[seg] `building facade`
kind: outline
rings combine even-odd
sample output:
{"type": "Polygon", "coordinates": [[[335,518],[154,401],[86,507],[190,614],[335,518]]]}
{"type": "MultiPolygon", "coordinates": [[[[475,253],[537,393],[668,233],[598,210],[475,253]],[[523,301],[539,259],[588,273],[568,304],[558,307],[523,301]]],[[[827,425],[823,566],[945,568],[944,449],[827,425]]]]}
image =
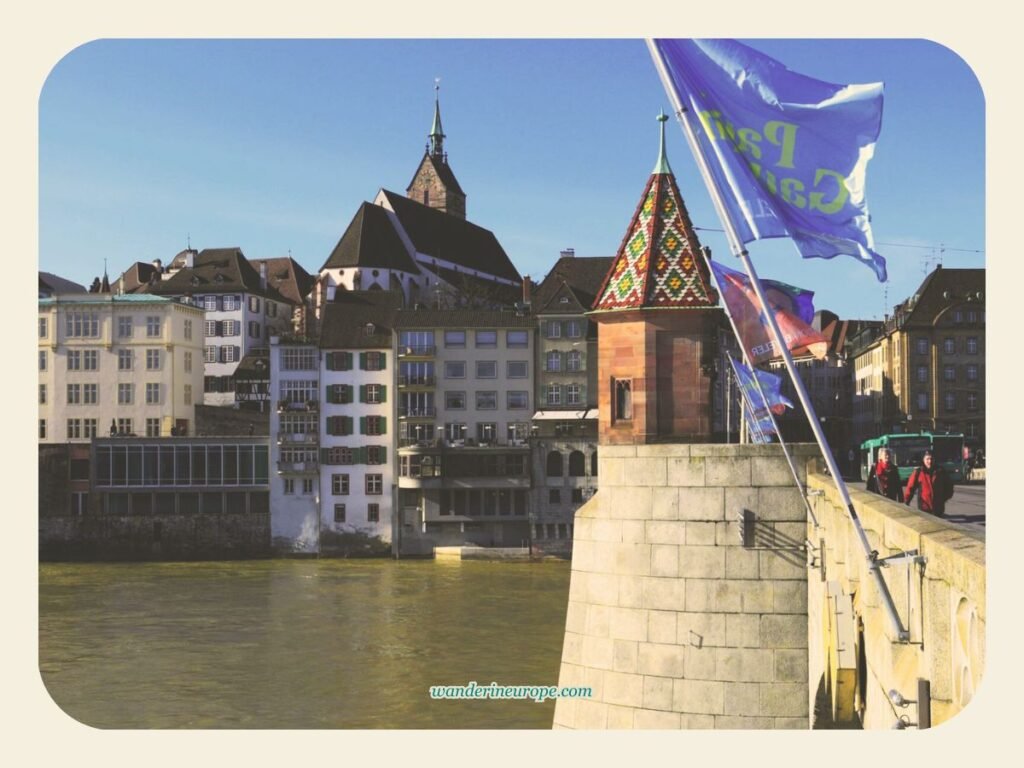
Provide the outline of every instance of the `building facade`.
{"type": "Polygon", "coordinates": [[[194,433],[195,404],[202,395],[203,312],[192,306],[154,295],[68,294],[39,300],[38,356],[39,376],[39,443],[87,442],[102,435],[145,435],[151,437],[194,433]]]}
{"type": "Polygon", "coordinates": [[[858,442],[887,432],[924,431],[963,433],[970,443],[981,448],[985,441],[985,269],[945,269],[940,266],[927,276],[914,295],[896,307],[880,328],[869,328],[855,339],[856,348],[853,353],[854,386],[852,414],[854,440],[858,442]]]}

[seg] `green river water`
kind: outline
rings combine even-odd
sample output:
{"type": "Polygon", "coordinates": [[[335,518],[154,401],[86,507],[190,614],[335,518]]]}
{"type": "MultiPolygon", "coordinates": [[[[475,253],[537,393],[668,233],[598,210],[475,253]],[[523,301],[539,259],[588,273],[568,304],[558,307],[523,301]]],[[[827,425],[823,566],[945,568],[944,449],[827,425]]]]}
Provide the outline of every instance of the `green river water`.
{"type": "Polygon", "coordinates": [[[122,564],[44,564],[40,566],[40,669],[49,694],[68,715],[98,728],[464,728],[548,729],[551,725],[555,702],[431,700],[430,685],[503,684],[557,685],[570,571],[568,563],[524,563],[361,560],[263,560],[236,562],[122,564]]]}

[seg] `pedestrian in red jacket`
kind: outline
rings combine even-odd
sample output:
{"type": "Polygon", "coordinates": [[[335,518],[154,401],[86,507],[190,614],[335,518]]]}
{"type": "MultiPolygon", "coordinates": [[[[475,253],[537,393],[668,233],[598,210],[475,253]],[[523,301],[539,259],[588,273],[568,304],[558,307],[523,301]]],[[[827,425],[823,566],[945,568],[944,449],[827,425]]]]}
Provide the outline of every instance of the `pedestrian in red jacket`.
{"type": "Polygon", "coordinates": [[[897,468],[890,460],[890,449],[882,447],[878,452],[878,461],[870,470],[866,485],[866,489],[884,496],[895,501],[903,501],[903,492],[897,468]]]}
{"type": "Polygon", "coordinates": [[[916,492],[918,496],[918,507],[921,511],[931,513],[939,517],[945,517],[945,504],[953,495],[953,486],[945,472],[939,467],[934,464],[934,458],[931,451],[927,451],[924,455],[920,466],[914,470],[908,480],[905,493],[905,503],[909,505],[916,492]]]}

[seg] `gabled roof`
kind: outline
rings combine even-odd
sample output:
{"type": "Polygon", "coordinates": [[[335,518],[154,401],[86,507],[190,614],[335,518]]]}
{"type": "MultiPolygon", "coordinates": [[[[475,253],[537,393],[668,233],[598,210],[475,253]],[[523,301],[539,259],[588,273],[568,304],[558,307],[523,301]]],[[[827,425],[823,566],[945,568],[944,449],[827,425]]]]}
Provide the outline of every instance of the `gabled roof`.
{"type": "MultiPolygon", "coordinates": [[[[895,310],[903,310],[903,324],[924,324],[930,326],[941,311],[957,303],[956,299],[975,302],[980,306],[984,304],[985,277],[985,268],[945,268],[940,265],[927,276],[913,296],[895,310]],[[944,295],[948,290],[952,297],[948,300],[944,295]]],[[[902,314],[897,311],[893,314],[902,314]]]]}
{"type": "Polygon", "coordinates": [[[533,312],[537,314],[566,312],[575,314],[589,310],[593,303],[605,277],[612,265],[614,257],[561,257],[534,292],[532,300],[533,312]],[[563,297],[569,299],[568,303],[560,302],[563,297]]]}
{"type": "Polygon", "coordinates": [[[395,310],[370,303],[342,302],[325,304],[321,322],[320,347],[324,349],[374,349],[391,348],[393,339],[395,310]],[[372,333],[367,333],[368,324],[373,324],[372,333]]]}
{"type": "Polygon", "coordinates": [[[493,233],[466,220],[429,207],[393,192],[381,190],[380,194],[397,217],[416,250],[422,254],[519,283],[521,277],[493,233]]]}
{"type": "Polygon", "coordinates": [[[302,304],[314,286],[314,278],[291,257],[277,257],[265,259],[255,259],[250,262],[258,273],[262,265],[266,264],[268,286],[279,293],[294,304],[302,304]]]}
{"type": "Polygon", "coordinates": [[[125,293],[132,293],[146,291],[153,278],[157,273],[156,267],[153,264],[145,262],[135,262],[121,275],[115,283],[119,282],[121,291],[125,293]]]}
{"type": "Polygon", "coordinates": [[[595,311],[606,311],[657,307],[682,309],[715,307],[718,302],[717,291],[711,287],[709,272],[700,251],[700,245],[672,173],[654,173],[650,177],[633,218],[593,307],[595,311]]]}
{"type": "Polygon", "coordinates": [[[387,210],[379,206],[364,201],[360,206],[348,227],[321,269],[356,267],[371,267],[400,270],[416,275],[419,271],[396,230],[387,210]]]}
{"type": "Polygon", "coordinates": [[[206,249],[196,254],[193,268],[183,267],[169,278],[151,286],[148,292],[160,295],[177,295],[211,293],[245,292],[287,303],[293,302],[268,285],[265,290],[261,285],[260,275],[247,260],[239,247],[206,249]]]}
{"type": "Polygon", "coordinates": [[[432,167],[444,186],[449,190],[465,196],[465,194],[446,160],[433,156],[428,150],[425,154],[412,179],[407,187],[407,190],[411,188],[420,174],[423,165],[429,163],[432,167]]]}
{"type": "Polygon", "coordinates": [[[270,380],[269,350],[265,348],[260,348],[251,351],[242,358],[232,375],[235,380],[270,380]]]}
{"type": "Polygon", "coordinates": [[[87,293],[86,287],[82,285],[48,272],[39,271],[38,276],[39,286],[39,296],[58,294],[71,293],[87,293]]]}
{"type": "MultiPolygon", "coordinates": [[[[469,272],[461,271],[429,264],[421,264],[422,268],[448,284],[461,296],[471,302],[475,300],[487,305],[513,306],[520,296],[520,288],[475,276],[469,272]]],[[[432,297],[428,295],[423,298],[424,303],[430,303],[432,297]]]]}

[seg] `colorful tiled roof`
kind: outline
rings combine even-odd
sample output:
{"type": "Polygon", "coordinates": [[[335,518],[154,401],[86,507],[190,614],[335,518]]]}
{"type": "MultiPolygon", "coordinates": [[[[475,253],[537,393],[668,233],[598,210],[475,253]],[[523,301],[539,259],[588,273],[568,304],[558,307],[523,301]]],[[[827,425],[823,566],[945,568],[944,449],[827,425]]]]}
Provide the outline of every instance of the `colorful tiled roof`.
{"type": "Polygon", "coordinates": [[[718,305],[718,293],[712,288],[707,267],[700,253],[700,246],[681,195],[664,153],[664,121],[661,115],[662,146],[658,160],[625,236],[593,306],[594,311],[608,311],[647,308],[706,308],[718,305]]]}

